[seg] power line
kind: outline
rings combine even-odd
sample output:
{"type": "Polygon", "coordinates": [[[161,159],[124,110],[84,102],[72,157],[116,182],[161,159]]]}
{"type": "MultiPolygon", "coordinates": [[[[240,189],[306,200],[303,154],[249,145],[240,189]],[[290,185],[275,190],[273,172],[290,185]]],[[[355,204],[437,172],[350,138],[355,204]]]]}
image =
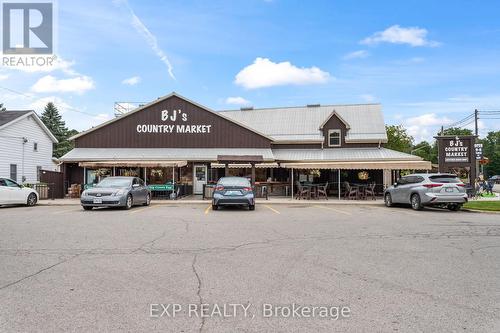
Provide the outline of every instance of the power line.
{"type": "MultiPolygon", "coordinates": [[[[3,89],[11,92],[31,99],[35,98],[35,96],[31,95],[9,88],[1,86],[0,85],[0,89],[3,89]]],[[[69,109],[67,110],[71,111],[87,115],[93,117],[99,116],[98,115],[85,112],[77,109],[68,105],[66,105],[65,104],[64,109],[69,109]]]]}

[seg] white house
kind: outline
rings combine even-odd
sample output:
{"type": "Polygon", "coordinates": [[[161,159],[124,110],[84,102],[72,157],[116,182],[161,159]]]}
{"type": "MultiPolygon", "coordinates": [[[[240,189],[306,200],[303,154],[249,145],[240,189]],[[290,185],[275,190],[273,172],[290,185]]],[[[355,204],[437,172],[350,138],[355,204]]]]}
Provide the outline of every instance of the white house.
{"type": "Polygon", "coordinates": [[[57,168],[52,158],[53,150],[53,143],[57,143],[58,141],[33,110],[26,111],[6,111],[0,112],[0,177],[10,178],[20,183],[35,183],[39,181],[38,176],[38,170],[56,170],[57,168]]]}

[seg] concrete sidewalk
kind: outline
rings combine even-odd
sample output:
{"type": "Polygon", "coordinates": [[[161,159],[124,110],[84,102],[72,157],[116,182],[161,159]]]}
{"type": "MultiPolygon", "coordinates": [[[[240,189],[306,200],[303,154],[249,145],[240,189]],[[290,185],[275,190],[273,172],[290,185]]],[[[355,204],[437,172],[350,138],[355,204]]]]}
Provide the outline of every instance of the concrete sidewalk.
{"type": "MultiPolygon", "coordinates": [[[[322,205],[326,204],[331,205],[379,205],[379,206],[384,204],[382,198],[375,200],[340,200],[336,199],[322,200],[297,200],[289,198],[280,197],[278,198],[270,198],[267,200],[260,198],[256,199],[257,204],[261,203],[274,204],[301,205],[316,205],[320,204],[322,205]]],[[[208,205],[211,203],[210,199],[181,199],[175,200],[152,200],[151,205],[173,205],[196,204],[208,205]]],[[[63,206],[80,205],[80,199],[68,199],[40,200],[38,204],[44,206],[63,206]]]]}

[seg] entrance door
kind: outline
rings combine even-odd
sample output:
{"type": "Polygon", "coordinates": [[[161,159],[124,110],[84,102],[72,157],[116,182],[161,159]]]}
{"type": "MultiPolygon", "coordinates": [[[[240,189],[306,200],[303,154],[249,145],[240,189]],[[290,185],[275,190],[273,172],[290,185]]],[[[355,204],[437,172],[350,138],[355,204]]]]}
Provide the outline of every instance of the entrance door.
{"type": "Polygon", "coordinates": [[[202,194],[203,190],[203,185],[207,183],[207,166],[205,165],[194,165],[194,191],[193,189],[194,194],[202,194]]]}

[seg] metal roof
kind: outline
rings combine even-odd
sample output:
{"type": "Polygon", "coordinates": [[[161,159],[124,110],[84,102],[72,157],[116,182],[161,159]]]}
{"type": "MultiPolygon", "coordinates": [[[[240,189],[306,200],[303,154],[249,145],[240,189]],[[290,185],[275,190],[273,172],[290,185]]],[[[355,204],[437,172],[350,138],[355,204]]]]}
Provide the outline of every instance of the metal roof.
{"type": "Polygon", "coordinates": [[[346,148],[324,149],[273,149],[273,153],[276,160],[283,161],[363,161],[382,160],[386,161],[393,160],[412,160],[419,161],[423,159],[418,156],[412,155],[384,148],[371,147],[373,148],[346,148]]]}
{"type": "Polygon", "coordinates": [[[387,139],[383,117],[380,104],[354,104],[352,105],[326,105],[310,107],[293,107],[271,108],[244,110],[236,110],[218,111],[227,117],[235,120],[271,137],[277,141],[292,141],[313,140],[323,141],[323,137],[320,128],[332,115],[334,111],[342,120],[347,123],[350,128],[347,132],[346,138],[346,142],[367,141],[379,141],[386,142],[387,139]]]}
{"type": "Polygon", "coordinates": [[[267,148],[262,149],[258,148],[75,148],[60,158],[61,161],[67,162],[111,160],[121,160],[125,161],[140,160],[150,160],[167,161],[171,160],[202,161],[217,161],[217,155],[262,155],[265,161],[274,161],[274,157],[271,149],[267,148]]]}

